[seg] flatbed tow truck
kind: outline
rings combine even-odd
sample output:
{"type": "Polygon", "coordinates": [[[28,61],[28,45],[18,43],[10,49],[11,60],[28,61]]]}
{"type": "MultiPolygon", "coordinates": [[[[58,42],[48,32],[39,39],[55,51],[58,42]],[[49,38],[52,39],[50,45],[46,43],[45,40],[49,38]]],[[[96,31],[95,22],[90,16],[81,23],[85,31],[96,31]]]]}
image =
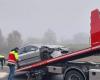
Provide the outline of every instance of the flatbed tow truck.
{"type": "Polygon", "coordinates": [[[39,80],[39,79],[43,80],[43,77],[47,77],[47,75],[50,79],[50,76],[57,74],[63,74],[63,79],[66,80],[100,80],[100,13],[98,9],[96,9],[91,12],[91,32],[90,30],[91,38],[91,46],[88,48],[81,50],[73,52],[71,52],[62,56],[56,57],[58,58],[53,58],[42,61],[35,63],[32,64],[27,66],[22,67],[16,70],[16,72],[21,72],[26,71],[26,73],[28,77],[28,79],[35,78],[33,79],[39,80]]]}

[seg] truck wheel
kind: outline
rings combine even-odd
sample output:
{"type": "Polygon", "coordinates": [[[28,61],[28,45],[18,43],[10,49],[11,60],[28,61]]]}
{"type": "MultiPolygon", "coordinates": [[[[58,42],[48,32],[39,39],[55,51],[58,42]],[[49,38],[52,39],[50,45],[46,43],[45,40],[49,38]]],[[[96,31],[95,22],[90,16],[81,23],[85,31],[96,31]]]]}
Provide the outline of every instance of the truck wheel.
{"type": "Polygon", "coordinates": [[[85,80],[84,76],[82,75],[84,74],[76,70],[72,70],[68,71],[65,75],[64,80],[85,80]]]}

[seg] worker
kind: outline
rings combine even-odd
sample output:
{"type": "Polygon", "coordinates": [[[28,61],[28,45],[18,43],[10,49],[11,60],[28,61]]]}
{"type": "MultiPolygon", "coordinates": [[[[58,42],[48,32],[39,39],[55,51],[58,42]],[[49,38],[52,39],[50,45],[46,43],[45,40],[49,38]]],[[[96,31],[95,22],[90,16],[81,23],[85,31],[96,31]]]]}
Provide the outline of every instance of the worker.
{"type": "Polygon", "coordinates": [[[13,49],[9,52],[8,59],[8,65],[10,70],[8,78],[8,80],[13,80],[14,79],[15,67],[16,64],[18,60],[18,51],[19,49],[17,47],[13,49]]]}
{"type": "Polygon", "coordinates": [[[3,69],[3,66],[5,62],[5,57],[2,55],[0,55],[0,59],[1,65],[1,69],[3,69]]]}

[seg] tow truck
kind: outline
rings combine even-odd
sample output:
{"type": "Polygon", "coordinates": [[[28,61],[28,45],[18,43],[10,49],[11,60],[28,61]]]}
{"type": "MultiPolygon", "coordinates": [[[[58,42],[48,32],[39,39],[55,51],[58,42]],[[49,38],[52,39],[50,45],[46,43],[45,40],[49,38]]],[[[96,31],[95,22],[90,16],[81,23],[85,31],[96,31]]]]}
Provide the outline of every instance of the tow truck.
{"type": "Polygon", "coordinates": [[[42,77],[47,77],[47,75],[50,79],[50,76],[57,74],[63,74],[63,80],[100,80],[100,13],[98,9],[96,9],[91,12],[91,22],[90,24],[91,28],[90,32],[91,36],[90,35],[91,39],[91,46],[88,48],[72,52],[70,52],[67,54],[54,58],[48,59],[34,63],[30,65],[21,67],[15,71],[17,72],[21,72],[26,71],[26,73],[28,77],[28,79],[31,78],[35,78],[37,80],[41,79],[41,80],[44,78],[42,77]]]}

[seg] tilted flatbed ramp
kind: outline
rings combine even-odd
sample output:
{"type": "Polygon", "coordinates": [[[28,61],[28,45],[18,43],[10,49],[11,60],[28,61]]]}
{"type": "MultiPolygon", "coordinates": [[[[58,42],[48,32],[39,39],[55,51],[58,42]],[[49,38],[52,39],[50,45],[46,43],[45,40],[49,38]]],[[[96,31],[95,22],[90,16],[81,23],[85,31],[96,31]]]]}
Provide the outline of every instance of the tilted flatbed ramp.
{"type": "Polygon", "coordinates": [[[74,60],[72,61],[79,62],[83,62],[96,63],[100,63],[100,54],[96,55],[93,55],[86,57],[74,60]]]}
{"type": "Polygon", "coordinates": [[[76,58],[77,56],[86,55],[88,56],[88,54],[91,54],[87,52],[95,51],[95,50],[100,50],[100,46],[94,46],[94,47],[87,48],[82,50],[84,50],[76,51],[76,52],[72,52],[73,53],[65,54],[65,55],[56,58],[52,58],[47,60],[44,60],[44,61],[40,61],[41,62],[34,63],[30,65],[29,66],[21,67],[21,68],[16,70],[17,73],[18,71],[25,71],[26,70],[27,71],[27,70],[30,70],[34,68],[41,67],[41,66],[44,66],[50,64],[50,63],[59,62],[60,61],[66,60],[66,61],[72,58],[76,58]],[[67,60],[66,59],[67,59],[67,60]]]}

